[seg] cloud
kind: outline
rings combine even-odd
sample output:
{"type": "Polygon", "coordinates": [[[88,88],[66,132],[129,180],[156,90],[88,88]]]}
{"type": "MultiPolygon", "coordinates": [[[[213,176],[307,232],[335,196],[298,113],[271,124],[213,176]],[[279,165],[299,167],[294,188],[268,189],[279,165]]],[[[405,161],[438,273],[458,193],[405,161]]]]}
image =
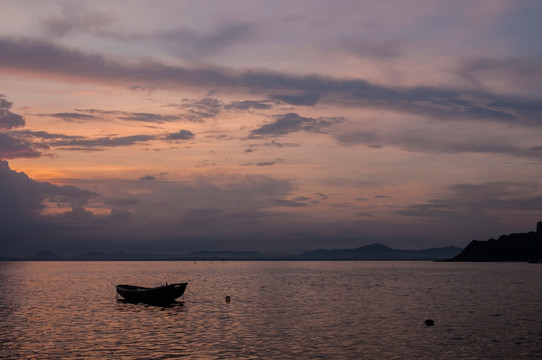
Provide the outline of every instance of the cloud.
{"type": "Polygon", "coordinates": [[[131,218],[133,214],[129,211],[124,209],[111,209],[110,216],[110,218],[113,222],[122,223],[128,222],[131,218]]]}
{"type": "Polygon", "coordinates": [[[128,121],[146,122],[155,123],[160,123],[158,124],[174,121],[181,119],[181,116],[171,115],[166,115],[147,113],[126,113],[118,118],[128,121]]]}
{"type": "Polygon", "coordinates": [[[241,43],[254,39],[256,34],[256,27],[253,23],[247,22],[231,22],[222,24],[217,27],[210,32],[206,33],[200,33],[186,28],[182,28],[166,31],[161,31],[147,36],[139,37],[140,40],[150,40],[159,42],[167,49],[180,56],[191,58],[205,57],[214,55],[241,43]]]}
{"type": "MultiPolygon", "coordinates": [[[[542,95],[540,91],[539,85],[542,81],[542,70],[540,66],[542,58],[539,56],[528,58],[491,58],[483,57],[465,60],[460,63],[455,71],[456,74],[470,82],[477,87],[497,89],[500,93],[528,92],[532,94],[542,95]]],[[[540,103],[537,101],[537,106],[540,111],[540,103]]]]}
{"type": "Polygon", "coordinates": [[[55,113],[51,114],[47,114],[47,116],[58,118],[68,122],[79,122],[93,120],[99,119],[98,118],[92,115],[79,113],[55,113]]]}
{"type": "Polygon", "coordinates": [[[488,182],[480,184],[457,184],[449,187],[450,194],[439,199],[432,199],[424,203],[407,205],[404,209],[396,210],[396,213],[408,216],[442,218],[464,216],[474,211],[479,213],[492,212],[496,212],[504,210],[511,211],[533,212],[538,214],[542,206],[542,196],[532,196],[539,188],[539,184],[524,182],[488,182]]]}
{"type": "Polygon", "coordinates": [[[375,198],[373,199],[388,199],[392,197],[385,195],[377,195],[373,197],[375,198]]]}
{"type": "Polygon", "coordinates": [[[205,97],[200,99],[183,99],[180,105],[178,105],[181,109],[185,109],[188,111],[180,117],[183,119],[194,122],[203,122],[209,119],[215,118],[218,115],[224,110],[237,112],[240,111],[245,111],[254,109],[259,110],[266,110],[272,108],[272,105],[268,101],[252,100],[236,101],[227,103],[215,98],[209,97],[205,97]]]}
{"type": "Polygon", "coordinates": [[[175,133],[169,134],[164,138],[167,140],[189,140],[195,138],[195,136],[191,131],[182,129],[175,133]]]}
{"type": "Polygon", "coordinates": [[[329,199],[329,196],[322,193],[315,193],[315,195],[319,196],[322,200],[326,200],[329,199]]]}
{"type": "Polygon", "coordinates": [[[246,101],[233,102],[229,103],[224,106],[225,109],[230,110],[246,111],[251,109],[262,110],[270,109],[273,106],[267,102],[269,101],[267,101],[266,101],[244,100],[246,101]]]}
{"type": "Polygon", "coordinates": [[[386,60],[399,57],[403,52],[404,42],[397,39],[383,40],[378,40],[349,37],[343,37],[337,40],[337,44],[330,48],[364,58],[372,58],[380,60],[386,60]]]}
{"type": "Polygon", "coordinates": [[[5,134],[0,133],[0,159],[30,158],[33,158],[41,156],[41,153],[37,150],[35,145],[25,141],[17,139],[5,134]]]}
{"type": "Polygon", "coordinates": [[[105,204],[117,206],[122,206],[124,207],[137,205],[140,201],[136,198],[110,198],[104,201],[105,204]]]}
{"type": "Polygon", "coordinates": [[[6,155],[11,153],[20,154],[19,158],[26,154],[26,157],[39,156],[38,149],[78,151],[100,151],[108,148],[128,146],[131,146],[157,140],[176,141],[193,139],[195,136],[191,131],[182,129],[178,132],[164,135],[150,135],[144,134],[125,136],[114,136],[88,137],[58,134],[44,131],[20,130],[10,132],[15,138],[6,135],[0,136],[0,147],[6,155]]]}
{"type": "Polygon", "coordinates": [[[156,135],[143,135],[117,136],[89,137],[66,135],[55,133],[51,133],[43,131],[19,130],[10,132],[10,134],[26,139],[28,143],[35,147],[40,147],[50,149],[75,150],[82,150],[86,151],[93,150],[101,150],[114,147],[130,146],[163,138],[156,135]]]}
{"type": "Polygon", "coordinates": [[[304,92],[306,93],[296,95],[274,94],[270,95],[270,99],[276,99],[291,105],[297,105],[314,106],[320,100],[321,94],[314,92],[304,92]]]}
{"type": "MultiPolygon", "coordinates": [[[[45,201],[51,202],[60,205],[70,205],[74,210],[74,217],[78,212],[80,215],[83,206],[92,198],[96,196],[95,193],[77,188],[72,186],[57,186],[47,182],[38,182],[31,179],[25,174],[11,170],[7,161],[0,161],[0,224],[4,227],[10,227],[15,224],[19,224],[23,226],[27,223],[46,221],[40,212],[46,208],[45,201]]],[[[8,235],[10,234],[2,234],[5,241],[10,241],[8,235]]]]}
{"type": "Polygon", "coordinates": [[[337,134],[336,138],[339,142],[346,145],[361,144],[370,145],[374,146],[378,144],[379,138],[378,134],[376,132],[362,131],[350,131],[346,133],[337,134]]]}
{"type": "Polygon", "coordinates": [[[208,119],[213,118],[219,114],[223,106],[223,104],[220,100],[213,98],[206,97],[201,99],[183,99],[181,103],[180,107],[188,110],[187,114],[183,115],[183,118],[189,121],[198,122],[202,122],[208,119]]]}
{"type": "Polygon", "coordinates": [[[532,143],[538,140],[532,136],[532,131],[526,126],[514,126],[514,133],[506,126],[499,124],[482,124],[470,126],[467,131],[458,121],[428,127],[424,122],[411,121],[408,127],[404,126],[390,127],[380,127],[379,131],[355,130],[354,126],[347,132],[341,132],[334,135],[339,143],[346,146],[363,145],[373,148],[395,147],[405,151],[415,152],[456,154],[469,153],[504,155],[515,157],[541,159],[542,155],[541,147],[532,143]],[[507,133],[507,136],[498,135],[507,133]]]}
{"type": "Polygon", "coordinates": [[[80,4],[76,3],[64,3],[62,7],[62,13],[58,16],[52,16],[41,20],[40,25],[46,34],[53,37],[60,37],[68,35],[74,32],[92,32],[94,33],[103,31],[102,29],[112,24],[115,19],[115,17],[109,13],[103,12],[90,11],[80,4]]]}
{"type": "Polygon", "coordinates": [[[291,200],[284,199],[280,199],[275,201],[275,205],[279,207],[295,207],[293,208],[301,207],[305,207],[308,205],[304,202],[302,202],[291,200]]]}
{"type": "Polygon", "coordinates": [[[256,166],[272,166],[277,164],[281,164],[284,163],[285,160],[280,158],[275,159],[277,160],[272,161],[268,161],[260,162],[256,163],[256,166]]]}
{"type": "MultiPolygon", "coordinates": [[[[121,83],[131,85],[135,82],[143,86],[188,87],[226,89],[244,92],[248,89],[254,93],[296,92],[317,94],[327,102],[353,106],[370,107],[409,113],[440,120],[461,119],[459,120],[480,119],[507,122],[521,120],[532,123],[539,123],[539,114],[532,111],[533,105],[540,107],[542,103],[538,100],[528,100],[511,96],[496,95],[484,90],[475,90],[434,87],[416,87],[408,88],[385,86],[372,84],[362,79],[338,79],[317,75],[296,76],[267,71],[248,70],[240,71],[225,68],[209,67],[192,68],[179,66],[170,66],[149,60],[124,62],[118,59],[112,60],[98,54],[88,54],[72,49],[67,49],[48,42],[31,39],[16,39],[2,37],[0,41],[0,63],[5,69],[29,71],[50,76],[54,74],[90,82],[121,83]],[[498,103],[514,103],[516,108],[497,107],[498,103]]],[[[192,116],[194,121],[216,116],[219,104],[208,104],[207,100],[200,103],[189,102],[193,107],[187,116],[192,116]]]]}
{"type": "Polygon", "coordinates": [[[221,52],[241,43],[254,40],[257,33],[257,28],[252,22],[224,22],[205,32],[198,31],[183,27],[148,33],[120,32],[117,28],[113,28],[118,17],[109,13],[87,9],[82,3],[64,3],[60,14],[42,19],[40,25],[46,35],[59,38],[74,34],[84,34],[112,41],[117,41],[123,43],[151,43],[157,45],[173,54],[190,59],[196,59],[202,57],[208,57],[221,52]]]}
{"type": "Polygon", "coordinates": [[[250,138],[269,137],[276,137],[286,135],[293,132],[305,131],[312,132],[323,132],[325,128],[329,127],[344,120],[343,118],[310,118],[302,117],[295,113],[288,113],[286,114],[274,116],[276,120],[274,122],[266,124],[250,132],[250,138]]]}
{"type": "Polygon", "coordinates": [[[15,130],[8,133],[17,137],[29,138],[34,140],[38,139],[43,140],[79,140],[85,138],[81,136],[67,135],[47,132],[45,131],[23,130],[15,130]]]}
{"type": "Polygon", "coordinates": [[[61,119],[70,122],[79,122],[99,120],[110,119],[114,119],[124,121],[131,121],[149,123],[154,123],[161,124],[180,120],[183,118],[178,115],[166,115],[153,113],[131,112],[112,110],[88,109],[76,109],[77,112],[66,112],[47,114],[39,114],[42,116],[48,116],[61,119]]]}
{"type": "Polygon", "coordinates": [[[8,110],[12,107],[12,103],[6,100],[4,95],[0,94],[0,130],[8,130],[14,128],[22,127],[25,125],[25,121],[23,117],[8,110]]]}
{"type": "Polygon", "coordinates": [[[144,142],[147,142],[156,139],[156,136],[150,135],[130,135],[132,136],[111,137],[107,136],[107,137],[76,139],[62,140],[56,140],[51,142],[50,145],[58,148],[69,149],[80,149],[84,150],[91,149],[101,149],[113,147],[128,146],[144,142]]]}

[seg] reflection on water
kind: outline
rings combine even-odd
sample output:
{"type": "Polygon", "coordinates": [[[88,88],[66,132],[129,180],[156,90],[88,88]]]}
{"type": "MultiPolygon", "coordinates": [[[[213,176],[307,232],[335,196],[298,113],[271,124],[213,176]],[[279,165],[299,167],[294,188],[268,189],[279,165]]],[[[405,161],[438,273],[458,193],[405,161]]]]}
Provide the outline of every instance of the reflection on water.
{"type": "Polygon", "coordinates": [[[417,262],[197,262],[0,262],[0,358],[144,358],[167,359],[180,357],[195,358],[327,358],[405,359],[422,358],[458,359],[475,358],[509,359],[514,358],[542,358],[542,301],[540,285],[542,266],[510,263],[472,264],[417,262]],[[189,281],[183,301],[166,307],[116,301],[115,284],[126,283],[152,287],[168,282],[189,281]],[[434,319],[434,326],[425,327],[425,319],[434,319]]]}
{"type": "Polygon", "coordinates": [[[176,301],[176,300],[169,302],[153,302],[147,303],[135,301],[130,301],[117,296],[117,299],[116,299],[118,303],[129,304],[133,304],[135,305],[140,304],[164,308],[170,308],[174,307],[183,306],[185,302],[181,301],[176,301]]]}

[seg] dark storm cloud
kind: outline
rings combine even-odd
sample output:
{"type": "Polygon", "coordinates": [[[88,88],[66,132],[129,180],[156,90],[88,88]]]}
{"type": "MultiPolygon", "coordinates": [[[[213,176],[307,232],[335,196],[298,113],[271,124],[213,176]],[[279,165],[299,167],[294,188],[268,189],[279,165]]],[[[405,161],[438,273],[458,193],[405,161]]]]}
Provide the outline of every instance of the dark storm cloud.
{"type": "Polygon", "coordinates": [[[7,130],[24,126],[25,122],[23,117],[10,111],[11,106],[12,108],[12,103],[6,100],[4,95],[0,94],[0,130],[7,130]]]}
{"type": "Polygon", "coordinates": [[[191,131],[182,129],[175,133],[169,134],[164,138],[167,140],[189,140],[195,138],[195,136],[191,131]]]}
{"type": "Polygon", "coordinates": [[[289,133],[302,131],[315,132],[322,132],[330,126],[343,121],[345,119],[336,117],[334,118],[310,118],[302,117],[295,113],[290,113],[286,114],[274,116],[276,121],[264,125],[259,128],[253,130],[249,133],[251,138],[266,137],[276,137],[289,134],[289,133]]]}
{"type": "MultiPolygon", "coordinates": [[[[186,86],[208,88],[236,88],[242,91],[248,90],[269,93],[280,91],[296,92],[317,94],[321,99],[346,105],[381,108],[410,113],[442,120],[455,119],[483,119],[501,121],[514,121],[522,119],[539,123],[539,116],[530,109],[542,106],[539,100],[527,100],[510,96],[498,96],[486,91],[459,90],[434,87],[397,88],[372,84],[362,79],[344,80],[317,75],[295,76],[263,71],[234,71],[222,68],[192,68],[176,66],[169,66],[150,61],[126,64],[116,60],[111,60],[97,54],[88,54],[72,49],[67,49],[51,43],[30,39],[17,39],[0,37],[0,65],[7,69],[20,70],[62,75],[93,81],[120,83],[133,82],[147,86],[186,86]],[[495,106],[499,103],[503,104],[510,103],[515,104],[515,108],[495,106]]],[[[207,116],[213,116],[213,110],[204,107],[202,112],[197,108],[193,109],[195,119],[207,116]]]]}
{"type": "Polygon", "coordinates": [[[35,145],[20,139],[14,138],[6,134],[0,133],[0,159],[30,158],[38,157],[42,154],[37,150],[35,145]]]}

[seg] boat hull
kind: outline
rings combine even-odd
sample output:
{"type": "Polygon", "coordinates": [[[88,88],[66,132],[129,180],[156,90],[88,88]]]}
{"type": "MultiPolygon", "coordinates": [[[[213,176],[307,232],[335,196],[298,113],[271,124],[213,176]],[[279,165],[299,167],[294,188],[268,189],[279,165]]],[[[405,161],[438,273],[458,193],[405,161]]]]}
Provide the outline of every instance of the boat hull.
{"type": "Polygon", "coordinates": [[[172,302],[184,294],[187,284],[188,283],[178,283],[176,284],[171,284],[153,288],[149,288],[131,285],[117,285],[116,288],[118,294],[126,301],[140,303],[165,303],[172,302]]]}

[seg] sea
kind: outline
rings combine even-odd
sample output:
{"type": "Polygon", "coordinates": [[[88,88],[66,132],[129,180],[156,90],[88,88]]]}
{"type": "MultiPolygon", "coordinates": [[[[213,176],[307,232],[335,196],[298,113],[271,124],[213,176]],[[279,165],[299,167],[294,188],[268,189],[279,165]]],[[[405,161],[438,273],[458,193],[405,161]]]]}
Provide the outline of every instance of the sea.
{"type": "Polygon", "coordinates": [[[367,359],[542,359],[542,265],[522,263],[463,263],[416,261],[235,261],[47,262],[0,262],[0,359],[367,359]],[[177,303],[166,306],[127,303],[117,300],[115,284],[155,286],[167,283],[188,282],[187,290],[177,303]],[[426,326],[426,320],[433,320],[433,326],[426,326]]]}

